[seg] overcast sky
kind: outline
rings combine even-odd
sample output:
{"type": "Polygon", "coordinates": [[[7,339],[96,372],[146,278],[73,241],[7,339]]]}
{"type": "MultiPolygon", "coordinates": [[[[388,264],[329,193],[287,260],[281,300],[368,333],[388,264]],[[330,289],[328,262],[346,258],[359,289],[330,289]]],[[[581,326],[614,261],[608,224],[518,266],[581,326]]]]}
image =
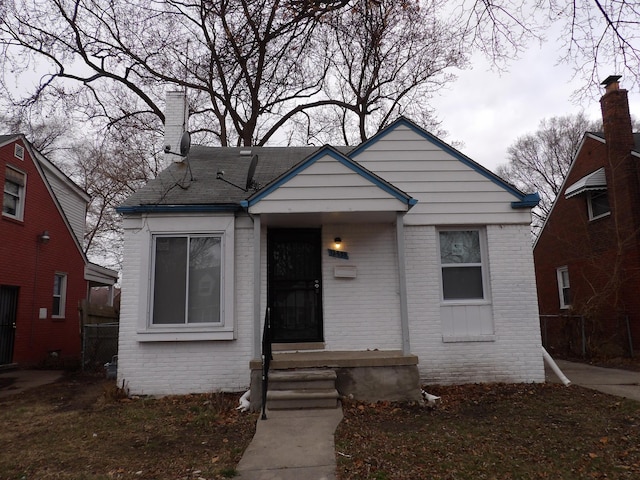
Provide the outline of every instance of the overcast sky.
{"type": "MultiPolygon", "coordinates": [[[[571,82],[572,70],[568,65],[556,66],[558,53],[554,44],[548,44],[540,48],[530,48],[520,60],[511,64],[509,71],[500,75],[489,70],[488,63],[480,58],[473,58],[472,69],[459,72],[457,80],[439,94],[432,104],[448,135],[444,140],[450,143],[456,141],[465,143],[459,150],[472,159],[491,170],[495,170],[496,166],[507,162],[507,148],[523,135],[535,132],[542,119],[576,113],[583,111],[590,120],[597,120],[601,118],[599,98],[595,98],[580,105],[573,103],[571,99],[572,93],[583,84],[578,79],[571,82]]],[[[630,110],[633,116],[640,117],[640,94],[636,91],[629,91],[630,110]]],[[[621,88],[625,88],[625,77],[620,80],[621,88]]],[[[601,80],[618,72],[610,71],[601,80]]]]}

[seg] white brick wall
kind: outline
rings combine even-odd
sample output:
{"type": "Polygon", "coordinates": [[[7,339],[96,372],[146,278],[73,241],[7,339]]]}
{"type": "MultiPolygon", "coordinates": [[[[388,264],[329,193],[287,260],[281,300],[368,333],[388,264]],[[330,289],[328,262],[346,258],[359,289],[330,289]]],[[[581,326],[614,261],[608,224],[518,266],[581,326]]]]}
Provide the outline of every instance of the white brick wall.
{"type": "MultiPolygon", "coordinates": [[[[171,146],[170,151],[176,154],[180,154],[180,141],[183,133],[188,130],[188,106],[185,93],[181,91],[171,91],[166,93],[165,119],[164,132],[164,138],[163,151],[166,145],[171,146]]],[[[166,155],[166,160],[175,161],[179,161],[181,157],[173,155],[166,155]]]]}
{"type": "Polygon", "coordinates": [[[154,395],[222,391],[240,391],[248,388],[250,381],[249,363],[252,357],[253,325],[252,321],[253,283],[252,269],[253,263],[253,230],[250,224],[240,223],[236,225],[235,240],[235,323],[237,334],[237,340],[224,341],[139,342],[136,338],[139,307],[138,302],[147,300],[139,298],[141,282],[148,278],[147,267],[141,264],[140,259],[145,257],[138,252],[148,249],[148,234],[141,227],[143,223],[133,224],[125,222],[125,256],[122,283],[118,377],[119,385],[124,381],[132,394],[145,394],[154,395]]]}
{"type": "Polygon", "coordinates": [[[532,254],[529,229],[526,225],[491,225],[486,228],[488,244],[495,340],[487,342],[463,342],[443,343],[442,338],[442,328],[440,320],[440,282],[435,226],[406,227],[408,292],[411,342],[411,351],[419,356],[421,377],[425,382],[447,384],[477,382],[521,382],[544,381],[544,376],[532,254]]]}
{"type": "Polygon", "coordinates": [[[323,296],[323,311],[325,322],[325,342],[327,350],[364,350],[368,349],[397,350],[402,349],[399,310],[399,289],[395,226],[390,224],[344,224],[340,225],[325,225],[322,232],[323,296]],[[348,260],[328,256],[326,248],[332,248],[334,237],[340,237],[343,241],[343,250],[348,252],[349,256],[348,260]],[[357,270],[357,278],[334,278],[334,266],[353,265],[357,270]]]}
{"type": "MultiPolygon", "coordinates": [[[[440,278],[435,226],[405,226],[408,300],[411,352],[419,356],[421,378],[428,383],[544,381],[533,265],[528,226],[523,225],[491,225],[486,228],[494,330],[493,342],[443,342],[440,309],[440,278]]],[[[148,279],[148,268],[139,252],[150,248],[141,223],[125,222],[125,258],[123,274],[118,382],[125,381],[132,394],[179,394],[220,390],[239,391],[249,386],[249,362],[252,357],[253,335],[253,225],[248,221],[237,221],[235,237],[235,309],[236,341],[137,342],[136,337],[139,307],[140,279],[148,279]]],[[[348,225],[324,225],[323,230],[323,302],[326,350],[401,349],[395,225],[352,224],[348,225]],[[337,235],[342,238],[349,260],[328,257],[326,250],[337,235]],[[355,265],[357,278],[334,278],[334,267],[338,265],[355,265]]],[[[262,232],[262,305],[266,300],[266,227],[262,232]]]]}

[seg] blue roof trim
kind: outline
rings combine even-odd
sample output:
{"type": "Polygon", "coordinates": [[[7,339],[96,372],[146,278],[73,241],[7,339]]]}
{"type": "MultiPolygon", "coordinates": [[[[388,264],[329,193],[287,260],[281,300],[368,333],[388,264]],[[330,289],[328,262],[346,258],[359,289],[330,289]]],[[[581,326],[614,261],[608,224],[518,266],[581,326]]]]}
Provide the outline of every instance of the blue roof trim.
{"type": "Polygon", "coordinates": [[[316,152],[277,179],[270,185],[256,193],[246,200],[241,201],[240,204],[243,208],[247,208],[257,203],[301,172],[312,165],[319,159],[327,155],[331,157],[380,188],[384,191],[410,207],[414,206],[418,201],[409,195],[387,182],[330,146],[324,146],[316,152]]]}
{"type": "MultiPolygon", "coordinates": [[[[523,203],[529,196],[538,194],[525,194],[494,173],[484,167],[454,148],[411,121],[404,117],[401,117],[366,141],[361,144],[349,153],[349,157],[353,158],[387,135],[394,131],[399,126],[403,126],[407,127],[458,160],[460,161],[508,192],[521,200],[512,203],[512,208],[526,208],[523,203]],[[523,206],[513,207],[514,203],[523,206]]],[[[526,200],[528,203],[533,200],[526,200]]]]}
{"type": "Polygon", "coordinates": [[[540,196],[538,192],[533,193],[525,195],[521,201],[511,203],[511,207],[515,209],[530,208],[534,208],[539,204],[540,200],[540,196]]]}
{"type": "Polygon", "coordinates": [[[233,212],[238,211],[242,208],[237,204],[194,204],[192,205],[148,205],[122,206],[116,207],[116,212],[122,214],[153,213],[204,213],[227,212],[233,212]]]}

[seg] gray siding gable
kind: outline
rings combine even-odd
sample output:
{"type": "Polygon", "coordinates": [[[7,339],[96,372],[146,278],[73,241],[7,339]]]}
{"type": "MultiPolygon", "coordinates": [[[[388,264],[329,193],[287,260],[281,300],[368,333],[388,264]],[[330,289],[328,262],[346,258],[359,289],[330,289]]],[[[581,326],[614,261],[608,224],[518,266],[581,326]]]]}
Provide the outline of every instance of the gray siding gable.
{"type": "Polygon", "coordinates": [[[512,208],[531,208],[536,206],[539,201],[539,196],[537,193],[529,194],[525,194],[509,183],[497,175],[476,162],[445,142],[430,133],[410,120],[404,117],[399,117],[396,121],[368,140],[364,142],[349,153],[349,157],[356,160],[358,155],[368,150],[373,145],[400,127],[404,127],[408,128],[426,140],[495,184],[499,186],[517,198],[516,202],[512,202],[512,208]]]}

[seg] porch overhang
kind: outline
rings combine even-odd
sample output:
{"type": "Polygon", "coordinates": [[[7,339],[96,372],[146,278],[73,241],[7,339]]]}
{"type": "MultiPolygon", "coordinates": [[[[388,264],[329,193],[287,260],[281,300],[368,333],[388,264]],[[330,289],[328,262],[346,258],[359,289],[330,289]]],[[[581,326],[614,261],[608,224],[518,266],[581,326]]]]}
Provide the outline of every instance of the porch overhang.
{"type": "Polygon", "coordinates": [[[418,201],[409,195],[331,147],[326,146],[242,202],[241,206],[251,214],[264,215],[289,215],[312,214],[319,223],[325,220],[330,222],[332,217],[355,218],[363,215],[370,218],[395,217],[397,212],[406,212],[418,201]]]}
{"type": "Polygon", "coordinates": [[[93,263],[86,263],[84,270],[84,279],[89,282],[93,286],[112,286],[118,281],[118,272],[93,263]]]}

